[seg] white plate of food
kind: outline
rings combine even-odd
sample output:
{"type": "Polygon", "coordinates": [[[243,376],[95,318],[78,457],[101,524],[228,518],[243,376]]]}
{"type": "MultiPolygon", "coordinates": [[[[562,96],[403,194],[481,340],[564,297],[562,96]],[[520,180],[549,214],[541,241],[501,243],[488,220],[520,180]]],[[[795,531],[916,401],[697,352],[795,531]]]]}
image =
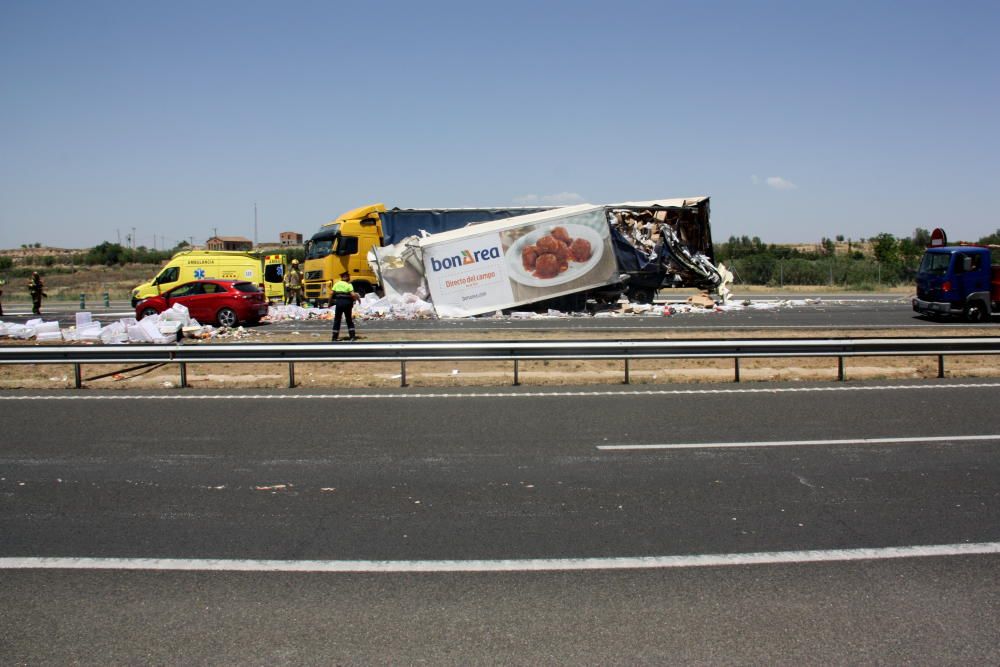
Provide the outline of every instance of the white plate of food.
{"type": "Polygon", "coordinates": [[[604,239],[598,231],[589,226],[572,224],[552,224],[543,226],[517,239],[507,251],[505,257],[510,278],[523,285],[537,287],[554,286],[569,282],[584,275],[599,262],[604,250],[604,239]]]}

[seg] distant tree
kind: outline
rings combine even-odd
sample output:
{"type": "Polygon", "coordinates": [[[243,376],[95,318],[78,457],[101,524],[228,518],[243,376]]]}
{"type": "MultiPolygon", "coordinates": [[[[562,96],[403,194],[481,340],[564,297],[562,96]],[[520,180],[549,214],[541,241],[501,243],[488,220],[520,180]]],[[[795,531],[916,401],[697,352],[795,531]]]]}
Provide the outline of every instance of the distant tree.
{"type": "Polygon", "coordinates": [[[120,244],[105,241],[97,246],[93,247],[86,255],[86,263],[92,265],[102,265],[109,266],[125,264],[128,258],[128,251],[120,244]]]}
{"type": "Polygon", "coordinates": [[[0,256],[0,270],[4,270],[9,269],[13,266],[13,258],[6,256],[0,256]]]}
{"type": "Polygon", "coordinates": [[[978,244],[989,245],[1000,245],[1000,228],[997,231],[990,235],[982,237],[978,240],[978,244]]]}
{"type": "Polygon", "coordinates": [[[41,248],[41,243],[39,242],[35,242],[33,245],[34,248],[41,248]]]}
{"type": "Polygon", "coordinates": [[[914,239],[905,238],[898,241],[898,253],[900,258],[905,266],[915,268],[923,254],[926,246],[918,243],[914,239]]]}
{"type": "Polygon", "coordinates": [[[830,239],[825,237],[821,239],[821,246],[823,254],[829,256],[833,256],[835,249],[835,243],[830,239]]]}
{"type": "Polygon", "coordinates": [[[925,248],[930,245],[931,234],[928,230],[921,228],[916,228],[913,233],[912,240],[915,245],[922,248],[925,248]]]}
{"type": "Polygon", "coordinates": [[[873,251],[876,260],[884,264],[894,264],[899,262],[899,254],[898,241],[892,234],[886,233],[880,233],[872,239],[873,251]]]}
{"type": "Polygon", "coordinates": [[[843,235],[837,235],[836,237],[836,241],[839,243],[843,243],[845,239],[843,235]]]}

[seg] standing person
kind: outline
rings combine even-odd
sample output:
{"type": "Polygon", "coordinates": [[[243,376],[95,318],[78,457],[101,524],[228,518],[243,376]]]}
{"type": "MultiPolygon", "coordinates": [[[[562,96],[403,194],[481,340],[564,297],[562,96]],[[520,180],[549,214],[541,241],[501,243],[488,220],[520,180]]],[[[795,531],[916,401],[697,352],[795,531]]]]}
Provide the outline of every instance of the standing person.
{"type": "Polygon", "coordinates": [[[41,314],[40,310],[42,298],[48,296],[44,291],[44,284],[38,272],[34,270],[28,283],[28,290],[31,296],[33,307],[33,314],[41,314]]]}
{"type": "Polygon", "coordinates": [[[296,306],[301,306],[303,298],[303,275],[299,268],[299,263],[297,259],[292,259],[290,270],[286,273],[284,282],[285,284],[285,305],[290,304],[294,298],[296,306]]]}
{"type": "Polygon", "coordinates": [[[335,311],[332,335],[333,342],[338,340],[342,316],[346,318],[349,336],[348,340],[352,341],[356,340],[356,332],[352,312],[354,302],[360,300],[359,294],[354,291],[353,285],[349,281],[351,275],[347,272],[340,274],[340,280],[335,283],[332,288],[335,311]]]}

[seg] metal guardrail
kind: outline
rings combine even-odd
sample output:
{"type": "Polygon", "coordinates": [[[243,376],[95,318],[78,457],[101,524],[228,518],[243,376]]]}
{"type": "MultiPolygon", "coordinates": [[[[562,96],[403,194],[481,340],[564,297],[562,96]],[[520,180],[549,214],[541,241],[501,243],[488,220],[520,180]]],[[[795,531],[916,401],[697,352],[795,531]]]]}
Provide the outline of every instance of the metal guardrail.
{"type": "Polygon", "coordinates": [[[949,355],[1000,355],[1000,337],[940,337],[934,338],[767,339],[691,340],[544,341],[434,342],[290,344],[205,344],[76,346],[0,346],[0,364],[73,364],[75,372],[75,387],[83,387],[81,366],[85,364],[179,364],[181,387],[186,387],[186,363],[288,363],[289,387],[295,387],[294,364],[305,362],[399,362],[401,366],[401,386],[406,386],[406,363],[416,361],[511,361],[514,365],[514,384],[519,385],[519,362],[532,360],[620,360],[624,362],[625,384],[629,383],[629,361],[639,359],[698,358],[730,358],[734,360],[734,381],[740,382],[740,358],[833,357],[838,358],[838,380],[845,380],[844,358],[880,356],[937,356],[939,377],[944,377],[944,356],[949,355]]]}

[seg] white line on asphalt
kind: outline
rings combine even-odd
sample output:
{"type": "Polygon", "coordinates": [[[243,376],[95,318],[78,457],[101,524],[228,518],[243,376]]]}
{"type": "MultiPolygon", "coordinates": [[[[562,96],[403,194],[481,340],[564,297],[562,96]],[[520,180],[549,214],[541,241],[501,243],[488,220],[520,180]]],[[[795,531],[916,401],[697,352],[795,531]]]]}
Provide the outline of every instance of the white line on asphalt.
{"type": "Polygon", "coordinates": [[[511,391],[457,393],[342,393],[300,394],[295,392],[264,394],[200,394],[180,393],[136,395],[128,394],[104,394],[0,395],[0,401],[67,400],[240,400],[285,399],[298,401],[305,399],[354,399],[369,400],[377,398],[396,399],[459,398],[530,398],[553,397],[660,396],[750,394],[780,394],[789,393],[923,390],[1000,388],[1000,383],[951,383],[947,384],[925,384],[903,385],[761,388],[664,389],[660,390],[617,390],[529,392],[511,391]]]}
{"type": "Polygon", "coordinates": [[[1000,434],[996,435],[949,436],[845,439],[813,440],[788,440],[780,441],[681,443],[671,444],[648,444],[602,445],[597,446],[597,450],[615,450],[619,451],[636,450],[704,449],[711,448],[746,448],[800,446],[859,445],[893,444],[904,443],[922,443],[968,441],[993,441],[1000,440],[1000,434]]]}
{"type": "Polygon", "coordinates": [[[478,560],[251,560],[229,559],[24,557],[0,558],[0,570],[32,569],[181,571],[260,572],[396,573],[440,572],[444,573],[566,571],[685,568],[805,563],[1000,554],[1000,542],[872,548],[645,557],[478,560]]]}

